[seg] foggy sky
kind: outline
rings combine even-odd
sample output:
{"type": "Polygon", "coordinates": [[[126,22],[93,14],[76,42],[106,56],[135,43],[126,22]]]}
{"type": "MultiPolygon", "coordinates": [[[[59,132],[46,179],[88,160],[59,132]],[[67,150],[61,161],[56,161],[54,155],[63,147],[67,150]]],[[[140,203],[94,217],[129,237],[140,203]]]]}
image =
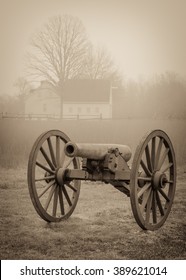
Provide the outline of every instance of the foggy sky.
{"type": "Polygon", "coordinates": [[[185,26],[186,4],[186,0],[89,0],[0,0],[0,70],[0,94],[11,93],[16,90],[12,86],[15,80],[19,77],[24,75],[24,55],[28,49],[30,36],[47,21],[50,16],[62,14],[70,14],[79,17],[85,25],[88,34],[93,43],[103,45],[107,48],[124,77],[136,79],[140,77],[148,77],[168,71],[174,71],[185,77],[186,69],[186,30],[185,26]]]}

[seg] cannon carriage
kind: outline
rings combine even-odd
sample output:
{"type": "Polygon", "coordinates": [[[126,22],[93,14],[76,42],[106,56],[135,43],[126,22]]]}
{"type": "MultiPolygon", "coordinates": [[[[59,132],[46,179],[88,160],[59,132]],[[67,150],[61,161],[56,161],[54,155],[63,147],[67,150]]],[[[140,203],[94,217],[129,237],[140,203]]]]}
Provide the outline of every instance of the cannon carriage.
{"type": "Polygon", "coordinates": [[[174,150],[171,141],[165,132],[161,130],[155,130],[147,134],[141,141],[136,149],[131,166],[128,165],[132,155],[131,149],[127,145],[109,144],[98,144],[76,143],[72,142],[67,135],[58,130],[51,130],[40,135],[34,144],[29,156],[28,169],[28,185],[31,199],[35,209],[41,218],[49,222],[58,222],[68,218],[73,212],[76,206],[80,192],[80,185],[82,180],[99,181],[110,184],[122,193],[130,198],[133,215],[138,225],[145,230],[155,230],[161,227],[167,219],[171,209],[174,197],[176,185],[176,163],[174,150]]]}

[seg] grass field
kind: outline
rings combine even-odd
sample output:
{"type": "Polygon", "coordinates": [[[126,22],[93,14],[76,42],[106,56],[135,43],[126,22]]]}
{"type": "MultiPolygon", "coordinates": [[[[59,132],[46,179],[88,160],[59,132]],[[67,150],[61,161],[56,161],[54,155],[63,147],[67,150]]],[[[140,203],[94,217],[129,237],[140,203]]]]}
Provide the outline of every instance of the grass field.
{"type": "Polygon", "coordinates": [[[114,120],[45,122],[14,120],[0,121],[0,223],[0,259],[186,259],[186,190],[185,186],[186,176],[186,154],[185,145],[186,133],[184,120],[114,120]],[[53,224],[46,223],[38,216],[31,202],[27,184],[27,170],[28,156],[35,139],[44,131],[55,128],[64,131],[72,140],[80,142],[117,143],[130,145],[133,153],[141,138],[147,131],[158,128],[166,131],[173,142],[179,167],[178,172],[177,189],[172,210],[163,227],[157,231],[153,232],[141,230],[135,222],[132,212],[129,198],[109,185],[90,183],[82,183],[80,197],[75,211],[69,219],[64,222],[53,224]]]}
{"type": "Polygon", "coordinates": [[[27,174],[26,167],[16,168],[13,169],[1,168],[0,173],[0,259],[186,259],[186,222],[185,218],[186,210],[186,190],[185,186],[186,176],[186,167],[182,166],[178,168],[177,189],[173,206],[170,214],[163,227],[158,230],[153,232],[140,230],[133,217],[130,204],[130,199],[109,185],[90,183],[83,183],[82,186],[79,200],[75,211],[69,219],[64,222],[53,224],[46,223],[38,216],[31,202],[28,191],[26,178],[27,174]]]}

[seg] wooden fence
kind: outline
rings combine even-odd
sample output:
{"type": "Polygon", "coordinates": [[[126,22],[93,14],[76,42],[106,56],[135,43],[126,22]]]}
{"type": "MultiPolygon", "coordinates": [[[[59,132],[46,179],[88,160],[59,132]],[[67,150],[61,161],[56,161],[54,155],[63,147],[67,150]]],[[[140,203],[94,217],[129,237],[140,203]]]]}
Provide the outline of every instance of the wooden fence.
{"type": "Polygon", "coordinates": [[[74,120],[83,119],[89,120],[90,119],[102,119],[102,114],[94,115],[78,115],[80,114],[74,115],[63,115],[61,118],[59,115],[51,114],[31,114],[13,113],[6,113],[2,112],[1,114],[0,112],[0,118],[3,119],[16,119],[33,120],[51,120],[70,119],[74,120]]]}

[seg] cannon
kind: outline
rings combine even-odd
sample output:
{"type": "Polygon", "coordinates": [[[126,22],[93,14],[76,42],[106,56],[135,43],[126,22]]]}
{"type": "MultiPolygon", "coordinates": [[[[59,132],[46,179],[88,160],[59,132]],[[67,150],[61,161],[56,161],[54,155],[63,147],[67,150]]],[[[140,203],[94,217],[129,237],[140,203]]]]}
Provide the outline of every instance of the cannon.
{"type": "Polygon", "coordinates": [[[82,180],[87,181],[99,181],[111,185],[122,193],[130,198],[132,212],[137,223],[143,230],[155,230],[161,227],[166,220],[170,212],[175,194],[176,182],[176,163],[174,150],[170,139],[164,131],[160,130],[154,130],[143,137],[136,149],[131,164],[132,153],[130,147],[126,145],[112,144],[100,144],[76,143],[72,142],[66,134],[59,130],[50,130],[40,135],[35,142],[29,156],[27,176],[30,196],[35,209],[42,219],[48,222],[59,222],[70,217],[76,207],[80,192],[80,185],[82,180]]]}

